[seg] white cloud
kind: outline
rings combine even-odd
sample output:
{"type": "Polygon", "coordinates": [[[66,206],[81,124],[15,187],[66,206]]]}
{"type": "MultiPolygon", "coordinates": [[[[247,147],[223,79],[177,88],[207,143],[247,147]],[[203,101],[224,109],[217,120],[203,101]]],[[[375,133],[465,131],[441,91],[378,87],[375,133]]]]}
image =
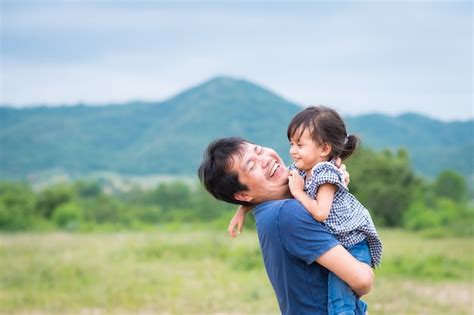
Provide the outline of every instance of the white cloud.
{"type": "Polygon", "coordinates": [[[52,104],[76,103],[82,101],[90,103],[125,102],[133,99],[162,100],[215,75],[227,74],[255,81],[292,100],[304,104],[323,103],[341,108],[342,112],[353,113],[376,111],[391,113],[417,111],[444,119],[472,118],[472,3],[365,3],[207,4],[115,4],[111,3],[73,3],[58,5],[14,5],[2,9],[2,85],[1,102],[16,105],[47,103],[52,104]]]}

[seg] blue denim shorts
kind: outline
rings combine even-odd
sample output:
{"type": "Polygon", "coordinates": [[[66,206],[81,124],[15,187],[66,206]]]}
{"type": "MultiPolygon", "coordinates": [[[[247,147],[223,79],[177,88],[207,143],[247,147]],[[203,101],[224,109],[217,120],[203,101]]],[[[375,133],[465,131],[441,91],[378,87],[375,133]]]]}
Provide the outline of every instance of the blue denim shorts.
{"type": "MultiPolygon", "coordinates": [[[[367,304],[358,297],[355,293],[346,283],[330,271],[328,278],[328,311],[329,315],[365,315],[367,308],[367,304]]],[[[347,249],[355,258],[362,262],[367,263],[370,267],[371,261],[371,257],[367,241],[365,240],[347,249]]]]}

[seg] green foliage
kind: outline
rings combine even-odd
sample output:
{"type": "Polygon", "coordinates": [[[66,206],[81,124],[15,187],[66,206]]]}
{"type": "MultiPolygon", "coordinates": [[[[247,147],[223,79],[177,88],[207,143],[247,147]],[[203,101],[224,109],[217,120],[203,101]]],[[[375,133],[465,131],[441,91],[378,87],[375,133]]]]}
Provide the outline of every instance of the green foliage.
{"type": "Polygon", "coordinates": [[[58,227],[65,228],[69,230],[77,230],[80,226],[80,225],[83,220],[83,214],[82,210],[80,206],[74,203],[70,202],[65,204],[60,205],[54,212],[53,216],[53,220],[58,227]]]}
{"type": "Polygon", "coordinates": [[[468,176],[473,173],[474,145],[472,137],[474,129],[474,121],[445,122],[437,121],[421,115],[409,113],[394,117],[378,114],[372,114],[345,118],[350,131],[360,135],[365,145],[378,150],[386,148],[394,149],[404,148],[410,152],[411,160],[414,169],[423,176],[434,177],[445,169],[452,169],[461,174],[468,176]]]}
{"type": "Polygon", "coordinates": [[[73,186],[73,190],[76,191],[77,195],[83,198],[88,198],[97,197],[102,194],[102,190],[100,184],[97,182],[89,182],[77,181],[79,182],[75,182],[73,186]]]}
{"type": "Polygon", "coordinates": [[[70,186],[61,184],[50,187],[39,193],[36,203],[35,207],[35,211],[42,216],[48,219],[52,216],[54,211],[57,207],[70,201],[73,197],[73,192],[70,186]]]}
{"type": "Polygon", "coordinates": [[[123,210],[123,205],[116,199],[106,195],[100,195],[100,196],[82,201],[81,204],[84,210],[84,218],[88,221],[98,224],[102,224],[107,223],[117,224],[121,222],[122,215],[124,214],[123,210]]]}
{"type": "Polygon", "coordinates": [[[448,199],[440,199],[435,200],[434,204],[430,206],[425,203],[419,201],[413,204],[404,215],[404,226],[415,231],[430,228],[436,228],[445,226],[455,218],[457,211],[456,204],[452,201],[448,199]]]}
{"type": "Polygon", "coordinates": [[[462,176],[455,172],[451,170],[445,170],[438,175],[434,184],[434,193],[440,197],[444,197],[450,199],[454,201],[462,202],[466,201],[468,196],[468,192],[467,185],[465,180],[462,176]]]}
{"type": "Polygon", "coordinates": [[[359,200],[363,204],[371,211],[375,221],[382,225],[391,226],[401,226],[403,222],[402,217],[404,212],[411,203],[413,195],[413,190],[419,181],[412,170],[410,165],[406,151],[400,149],[395,155],[388,150],[381,152],[377,152],[367,149],[362,148],[347,162],[351,177],[350,190],[359,200]]]}
{"type": "Polygon", "coordinates": [[[445,198],[437,198],[430,203],[419,200],[411,205],[404,215],[404,227],[416,231],[424,230],[426,235],[442,237],[447,235],[464,236],[470,236],[474,235],[474,230],[472,222],[474,222],[474,207],[470,206],[466,203],[457,203],[452,200],[445,198]]]}
{"type": "MultiPolygon", "coordinates": [[[[232,211],[236,209],[235,206],[220,202],[211,197],[198,183],[191,186],[182,182],[173,181],[175,182],[162,183],[157,186],[157,188],[150,191],[143,191],[136,189],[117,197],[127,205],[123,211],[131,213],[133,217],[137,217],[140,221],[148,223],[169,222],[209,222],[219,220],[223,218],[228,221],[232,215],[232,211]],[[148,210],[152,211],[152,214],[145,214],[148,210]]],[[[226,223],[221,226],[226,226],[226,223]]]]}
{"type": "Polygon", "coordinates": [[[414,201],[404,214],[404,226],[409,229],[417,231],[424,230],[426,234],[434,236],[439,235],[443,235],[472,236],[474,231],[473,223],[474,221],[474,207],[467,200],[467,186],[463,177],[452,171],[443,171],[433,183],[424,183],[417,188],[415,195],[414,201]]]}
{"type": "Polygon", "coordinates": [[[34,207],[36,196],[28,185],[21,183],[14,183],[0,182],[0,230],[22,230],[31,229],[34,224],[34,207]]]}
{"type": "Polygon", "coordinates": [[[162,183],[154,190],[151,193],[149,201],[154,204],[158,204],[162,207],[165,212],[171,209],[186,209],[191,207],[191,192],[189,186],[181,182],[174,182],[172,183],[162,183]]]}
{"type": "MultiPolygon", "coordinates": [[[[212,198],[200,184],[175,181],[161,183],[151,190],[132,189],[127,192],[116,191],[112,194],[105,194],[98,182],[79,182],[51,186],[35,193],[27,184],[0,182],[0,230],[10,231],[25,230],[48,230],[54,228],[85,231],[145,230],[159,227],[166,230],[179,230],[188,224],[196,226],[203,225],[220,229],[225,233],[229,221],[236,209],[235,205],[223,203],[212,198]]],[[[468,236],[473,234],[474,209],[467,199],[466,185],[463,177],[451,171],[444,172],[432,183],[416,177],[410,166],[408,153],[404,149],[394,152],[387,150],[380,152],[362,148],[347,162],[351,177],[350,191],[370,210],[377,225],[403,227],[433,236],[454,235],[468,236]]],[[[248,214],[245,229],[254,229],[254,217],[248,214]]]]}

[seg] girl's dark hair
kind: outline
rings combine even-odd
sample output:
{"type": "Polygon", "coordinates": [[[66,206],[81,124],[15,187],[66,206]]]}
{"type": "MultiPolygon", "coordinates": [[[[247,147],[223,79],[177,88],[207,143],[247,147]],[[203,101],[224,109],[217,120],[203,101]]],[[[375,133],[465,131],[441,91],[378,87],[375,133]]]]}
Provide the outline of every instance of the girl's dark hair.
{"type": "Polygon", "coordinates": [[[331,145],[332,149],[329,158],[332,159],[339,157],[343,160],[349,157],[354,151],[360,141],[358,137],[354,135],[347,135],[346,128],[344,122],[338,113],[333,109],[323,106],[310,106],[297,114],[292,120],[288,126],[287,135],[289,141],[292,137],[300,138],[304,130],[309,130],[310,134],[314,142],[320,145],[327,143],[331,145]]]}

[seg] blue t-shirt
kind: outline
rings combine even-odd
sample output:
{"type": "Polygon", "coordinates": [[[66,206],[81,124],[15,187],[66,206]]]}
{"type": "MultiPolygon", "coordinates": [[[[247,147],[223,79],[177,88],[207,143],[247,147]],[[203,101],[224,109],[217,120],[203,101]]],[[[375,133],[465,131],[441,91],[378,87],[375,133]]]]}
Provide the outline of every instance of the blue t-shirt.
{"type": "Polygon", "coordinates": [[[328,270],[315,262],[315,260],[330,249],[339,244],[336,238],[320,223],[314,220],[301,203],[293,199],[266,202],[258,205],[253,211],[255,216],[258,235],[267,274],[274,289],[282,314],[327,314],[328,270]]]}

